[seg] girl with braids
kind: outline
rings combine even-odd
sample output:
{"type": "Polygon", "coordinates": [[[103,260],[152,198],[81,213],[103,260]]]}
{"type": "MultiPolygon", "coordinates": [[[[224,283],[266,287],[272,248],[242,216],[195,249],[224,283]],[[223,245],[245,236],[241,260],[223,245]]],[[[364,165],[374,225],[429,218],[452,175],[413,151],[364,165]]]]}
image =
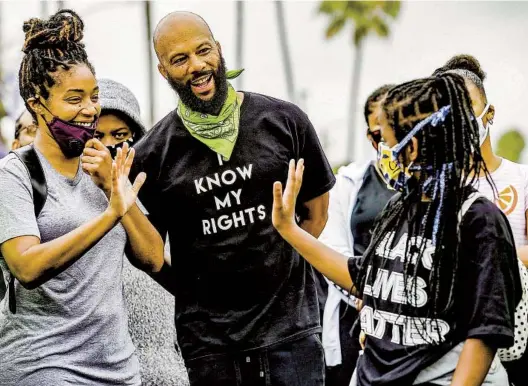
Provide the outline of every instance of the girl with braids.
{"type": "MultiPolygon", "coordinates": [[[[493,184],[486,180],[486,176],[481,172],[477,189],[490,200],[495,202],[507,217],[512,228],[518,256],[524,265],[528,267],[528,167],[502,158],[495,154],[492,147],[489,129],[495,115],[495,107],[489,103],[487,97],[483,83],[486,76],[477,59],[470,55],[456,55],[433,73],[436,75],[448,72],[458,74],[464,78],[466,87],[470,97],[473,109],[478,117],[479,131],[479,138],[481,153],[493,180],[493,184]]],[[[500,351],[500,356],[507,370],[511,382],[518,386],[526,383],[526,372],[528,361],[528,356],[522,353],[526,351],[526,339],[516,339],[516,343],[509,351],[500,351]]],[[[519,309],[516,313],[516,327],[526,330],[527,326],[527,309],[519,309]]],[[[521,267],[522,271],[526,272],[525,268],[521,267]]]]}
{"type": "Polygon", "coordinates": [[[362,298],[361,324],[366,336],[364,352],[358,361],[351,385],[459,385],[470,386],[483,384],[501,386],[508,385],[507,375],[495,354],[497,349],[513,345],[513,311],[521,296],[519,275],[512,233],[504,214],[490,201],[476,193],[473,187],[481,170],[487,173],[478,148],[478,127],[462,77],[452,74],[447,74],[434,78],[420,79],[405,83],[390,90],[384,102],[381,122],[380,165],[388,183],[399,192],[389,202],[376,225],[370,245],[361,258],[345,256],[329,248],[304,232],[295,223],[294,212],[296,197],[302,183],[303,162],[291,163],[284,196],[280,182],[274,185],[273,223],[282,236],[309,262],[329,279],[362,298]]]}
{"type": "Polygon", "coordinates": [[[83,23],[77,14],[69,10],[61,10],[48,20],[32,19],[24,23],[26,38],[19,76],[21,94],[39,129],[33,145],[25,146],[0,162],[0,266],[8,282],[8,293],[0,303],[0,382],[1,386],[114,385],[140,385],[139,366],[128,330],[121,278],[125,248],[132,263],[149,271],[159,271],[163,263],[163,241],[134,202],[146,176],[140,174],[131,187],[127,180],[135,153],[126,146],[118,151],[112,166],[112,182],[106,191],[101,190],[82,169],[80,159],[85,143],[93,136],[100,112],[95,75],[82,43],[83,23]],[[33,159],[28,167],[29,154],[33,159]]]}
{"type": "MultiPolygon", "coordinates": [[[[363,164],[352,163],[339,169],[336,178],[336,183],[331,190],[328,213],[328,220],[319,240],[331,248],[345,255],[362,255],[369,244],[375,219],[395,192],[386,186],[376,161],[363,164]]],[[[322,325],[323,329],[322,338],[327,368],[325,382],[327,386],[348,386],[360,351],[359,338],[359,324],[356,323],[358,315],[356,308],[357,299],[346,291],[329,282],[328,295],[324,308],[322,325]]],[[[376,152],[381,138],[379,123],[382,101],[392,86],[385,85],[378,88],[368,97],[364,107],[364,115],[367,126],[367,138],[376,152]]]]}

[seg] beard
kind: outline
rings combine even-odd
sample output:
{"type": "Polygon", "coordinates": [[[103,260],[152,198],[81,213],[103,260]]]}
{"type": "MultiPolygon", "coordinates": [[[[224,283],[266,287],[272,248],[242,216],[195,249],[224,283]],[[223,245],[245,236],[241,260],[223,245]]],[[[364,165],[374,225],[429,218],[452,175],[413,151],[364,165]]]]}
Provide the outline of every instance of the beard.
{"type": "Polygon", "coordinates": [[[227,97],[228,89],[226,74],[225,62],[223,57],[220,57],[220,62],[216,70],[204,71],[198,72],[194,74],[193,78],[186,83],[182,83],[174,80],[169,77],[168,82],[171,87],[178,95],[184,105],[185,105],[193,111],[211,115],[218,115],[227,97]],[[212,98],[207,101],[201,99],[195,95],[191,88],[191,81],[195,79],[210,74],[212,74],[215,86],[215,92],[212,98]]]}

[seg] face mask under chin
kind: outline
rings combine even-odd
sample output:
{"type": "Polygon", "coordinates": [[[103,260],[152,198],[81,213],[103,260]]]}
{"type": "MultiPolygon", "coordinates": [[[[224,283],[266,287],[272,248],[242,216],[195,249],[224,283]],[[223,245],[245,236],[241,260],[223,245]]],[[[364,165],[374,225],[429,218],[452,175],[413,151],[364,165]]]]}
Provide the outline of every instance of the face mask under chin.
{"type": "Polygon", "coordinates": [[[75,124],[70,121],[63,120],[54,114],[42,103],[41,104],[53,117],[50,122],[46,121],[50,133],[60,148],[66,158],[75,158],[81,155],[87,142],[94,136],[97,125],[98,117],[96,117],[94,121],[90,126],[86,126],[75,124]]]}

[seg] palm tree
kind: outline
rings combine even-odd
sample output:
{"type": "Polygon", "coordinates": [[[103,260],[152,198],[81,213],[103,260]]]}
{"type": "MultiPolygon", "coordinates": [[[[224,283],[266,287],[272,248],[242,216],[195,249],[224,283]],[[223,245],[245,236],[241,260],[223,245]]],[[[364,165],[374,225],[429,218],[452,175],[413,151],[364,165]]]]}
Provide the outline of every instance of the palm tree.
{"type": "MultiPolygon", "coordinates": [[[[4,84],[3,69],[1,65],[1,60],[0,63],[0,120],[7,115],[7,113],[4,107],[3,101],[4,93],[4,84]]],[[[3,39],[3,31],[2,26],[4,25],[0,23],[0,48],[4,48],[3,39]]],[[[2,19],[2,15],[3,11],[2,6],[3,6],[0,2],[0,20],[2,19]]],[[[2,142],[2,136],[0,131],[0,142],[2,142]]]]}
{"type": "MultiPolygon", "coordinates": [[[[238,1],[235,3],[236,9],[236,69],[240,69],[243,68],[243,48],[244,26],[244,1],[238,1]]],[[[243,88],[243,77],[237,77],[237,88],[242,91],[243,88]]]]}
{"type": "Polygon", "coordinates": [[[283,1],[275,1],[277,19],[279,31],[279,37],[281,48],[283,60],[285,74],[288,94],[290,101],[294,103],[296,102],[296,94],[293,75],[292,67],[288,42],[287,36],[285,14],[283,5],[283,1]]]}
{"type": "Polygon", "coordinates": [[[353,161],[354,137],[354,128],[361,70],[364,40],[371,32],[375,32],[379,37],[387,37],[389,34],[389,22],[397,17],[400,11],[401,6],[400,1],[324,1],[320,4],[319,12],[328,15],[330,20],[326,30],[326,38],[331,39],[343,31],[348,22],[352,25],[352,41],[355,49],[348,122],[347,159],[353,161]]]}
{"type": "Polygon", "coordinates": [[[40,8],[41,18],[43,19],[47,18],[48,14],[48,2],[46,1],[41,1],[40,4],[40,8]]]}

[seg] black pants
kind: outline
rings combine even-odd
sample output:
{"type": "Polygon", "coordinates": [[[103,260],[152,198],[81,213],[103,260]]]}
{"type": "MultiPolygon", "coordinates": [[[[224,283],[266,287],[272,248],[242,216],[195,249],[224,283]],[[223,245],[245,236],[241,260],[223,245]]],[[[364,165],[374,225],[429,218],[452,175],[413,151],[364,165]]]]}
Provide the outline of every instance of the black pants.
{"type": "Polygon", "coordinates": [[[330,367],[326,367],[326,386],[349,386],[352,375],[355,369],[361,347],[359,343],[360,327],[359,322],[354,326],[359,314],[355,308],[349,305],[348,307],[344,302],[340,302],[340,339],[342,359],[342,364],[330,367]]]}
{"type": "Polygon", "coordinates": [[[304,338],[271,348],[231,355],[217,355],[191,360],[186,362],[191,386],[324,386],[324,355],[322,345],[319,336],[315,334],[304,338]]]}

